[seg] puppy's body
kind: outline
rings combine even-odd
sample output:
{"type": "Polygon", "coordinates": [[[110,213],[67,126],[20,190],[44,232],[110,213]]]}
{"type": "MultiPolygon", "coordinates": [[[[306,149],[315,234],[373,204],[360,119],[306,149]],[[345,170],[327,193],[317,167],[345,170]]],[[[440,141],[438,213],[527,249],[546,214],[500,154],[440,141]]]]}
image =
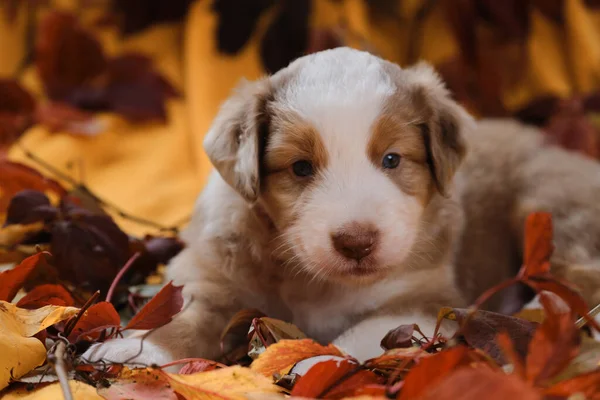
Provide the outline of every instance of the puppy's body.
{"type": "MultiPolygon", "coordinates": [[[[183,234],[188,247],[170,263],[168,278],[183,286],[188,305],[174,321],[150,335],[137,361],[162,363],[179,357],[217,357],[219,335],[230,317],[241,308],[256,308],[271,316],[289,321],[318,341],[336,343],[360,360],[380,354],[379,341],[390,328],[415,322],[431,334],[439,306],[463,306],[488,287],[514,274],[520,265],[523,222],[529,211],[544,210],[554,213],[556,248],[553,269],[583,286],[585,295],[592,301],[600,300],[598,285],[600,281],[600,167],[596,162],[544,145],[540,132],[509,121],[482,121],[472,128],[468,115],[451,100],[435,74],[425,66],[402,70],[373,56],[344,48],[304,57],[271,78],[247,86],[225,104],[206,140],[206,149],[217,169],[198,201],[190,227],[183,234]]],[[[111,342],[88,351],[88,357],[124,361],[139,351],[139,338],[111,342]]],[[[498,299],[490,308],[500,308],[498,299]]]]}

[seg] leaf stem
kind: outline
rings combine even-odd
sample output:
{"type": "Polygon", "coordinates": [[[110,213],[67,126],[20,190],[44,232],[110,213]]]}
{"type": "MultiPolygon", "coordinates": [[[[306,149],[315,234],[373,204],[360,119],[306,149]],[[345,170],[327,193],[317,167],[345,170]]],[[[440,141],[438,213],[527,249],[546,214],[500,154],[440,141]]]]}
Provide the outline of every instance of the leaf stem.
{"type": "Polygon", "coordinates": [[[112,282],[108,291],[106,298],[106,302],[111,302],[114,293],[119,282],[127,271],[128,271],[138,258],[140,257],[141,253],[138,251],[131,257],[121,269],[115,277],[112,282]]]}

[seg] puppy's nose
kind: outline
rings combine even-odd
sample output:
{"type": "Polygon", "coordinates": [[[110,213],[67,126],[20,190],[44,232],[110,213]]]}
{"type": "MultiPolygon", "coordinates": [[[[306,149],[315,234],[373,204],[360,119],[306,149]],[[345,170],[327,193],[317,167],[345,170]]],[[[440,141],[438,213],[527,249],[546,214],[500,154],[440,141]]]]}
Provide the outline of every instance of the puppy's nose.
{"type": "Polygon", "coordinates": [[[337,232],[331,234],[332,243],[337,252],[347,258],[351,259],[360,260],[368,256],[373,250],[376,245],[378,238],[378,231],[372,227],[367,225],[351,224],[351,225],[344,227],[337,232]]]}

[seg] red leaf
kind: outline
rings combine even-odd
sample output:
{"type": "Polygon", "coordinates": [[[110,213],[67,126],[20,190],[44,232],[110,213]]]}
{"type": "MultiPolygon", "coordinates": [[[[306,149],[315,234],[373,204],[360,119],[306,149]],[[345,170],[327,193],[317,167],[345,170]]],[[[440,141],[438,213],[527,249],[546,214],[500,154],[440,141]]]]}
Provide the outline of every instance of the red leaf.
{"type": "Polygon", "coordinates": [[[38,28],[36,43],[35,63],[40,77],[50,98],[56,100],[65,99],[74,89],[91,83],[93,79],[100,75],[106,69],[106,59],[100,43],[93,35],[81,27],[74,15],[64,11],[50,11],[43,19],[38,28]]]}
{"type": "Polygon", "coordinates": [[[412,340],[413,334],[415,330],[415,324],[411,325],[402,325],[388,332],[385,336],[380,343],[381,347],[387,350],[395,348],[401,348],[410,347],[412,344],[412,340]]]}
{"type": "Polygon", "coordinates": [[[44,258],[51,255],[46,252],[40,252],[23,260],[19,265],[10,270],[0,273],[0,300],[7,301],[11,301],[25,283],[29,277],[39,264],[45,261],[44,258]]]}
{"type": "Polygon", "coordinates": [[[598,331],[600,331],[600,325],[592,318],[588,316],[589,308],[586,301],[583,298],[577,289],[568,282],[564,281],[549,274],[543,275],[531,276],[523,280],[521,280],[537,292],[546,291],[554,293],[567,303],[571,310],[582,316],[587,317],[588,323],[598,331]]]}
{"type": "Polygon", "coordinates": [[[92,341],[98,339],[104,329],[120,326],[120,317],[112,304],[107,302],[99,302],[86,310],[69,335],[68,340],[72,343],[80,339],[83,339],[92,341]]]}
{"type": "Polygon", "coordinates": [[[600,371],[593,371],[558,383],[545,390],[544,394],[548,396],[553,396],[568,397],[576,393],[580,393],[584,395],[583,398],[590,400],[600,400],[600,371]]]}
{"type": "Polygon", "coordinates": [[[40,308],[47,305],[66,306],[73,306],[75,302],[71,295],[63,286],[55,284],[48,284],[42,285],[36,287],[21,299],[16,305],[21,308],[32,309],[40,308]]]}
{"type": "MultiPolygon", "coordinates": [[[[342,360],[329,360],[317,363],[308,370],[298,381],[291,392],[291,396],[314,398],[320,398],[325,394],[324,392],[332,387],[349,373],[360,368],[358,363],[348,359],[342,360]]],[[[372,384],[377,382],[368,382],[372,384]]]]}
{"type": "Polygon", "coordinates": [[[181,311],[183,304],[182,290],[184,286],[173,286],[170,281],[133,317],[124,329],[140,329],[144,330],[157,328],[171,321],[174,315],[181,311]]]}
{"type": "Polygon", "coordinates": [[[326,392],[324,396],[325,399],[341,399],[368,394],[385,396],[385,386],[381,386],[385,383],[385,378],[368,370],[360,370],[342,381],[326,392]]]}
{"type": "Polygon", "coordinates": [[[443,378],[460,367],[468,365],[473,361],[473,352],[464,346],[458,346],[440,352],[430,357],[422,358],[417,365],[410,370],[405,379],[399,400],[407,400],[416,398],[425,393],[426,389],[434,385],[443,378]]]}
{"type": "Polygon", "coordinates": [[[25,165],[5,160],[0,160],[0,214],[6,211],[13,196],[25,189],[32,189],[44,192],[48,191],[52,192],[61,198],[68,193],[58,182],[45,177],[35,170],[25,165]]]}
{"type": "Polygon", "coordinates": [[[553,250],[552,238],[553,234],[551,214],[543,212],[537,212],[529,215],[526,220],[525,225],[524,263],[521,275],[525,277],[535,275],[548,273],[550,269],[550,265],[549,260],[553,250]]]}
{"type": "Polygon", "coordinates": [[[541,385],[563,370],[573,358],[577,356],[580,343],[580,335],[575,323],[574,313],[568,307],[558,296],[544,292],[539,297],[546,313],[546,317],[535,333],[529,347],[529,351],[526,361],[526,370],[527,380],[537,385],[541,385]]]}
{"type": "MultiPolygon", "coordinates": [[[[487,368],[462,368],[452,373],[447,375],[437,383],[430,386],[419,400],[453,400],[457,399],[466,400],[504,400],[508,399],[529,400],[541,400],[542,396],[533,388],[526,383],[515,376],[507,375],[501,372],[496,372],[487,368]]],[[[405,389],[402,389],[403,396],[405,389]]],[[[432,372],[432,377],[436,376],[432,372]]]]}
{"type": "Polygon", "coordinates": [[[20,224],[30,224],[36,222],[52,220],[57,216],[58,210],[52,206],[47,196],[43,192],[27,189],[16,194],[11,200],[8,207],[5,225],[20,224]]]}

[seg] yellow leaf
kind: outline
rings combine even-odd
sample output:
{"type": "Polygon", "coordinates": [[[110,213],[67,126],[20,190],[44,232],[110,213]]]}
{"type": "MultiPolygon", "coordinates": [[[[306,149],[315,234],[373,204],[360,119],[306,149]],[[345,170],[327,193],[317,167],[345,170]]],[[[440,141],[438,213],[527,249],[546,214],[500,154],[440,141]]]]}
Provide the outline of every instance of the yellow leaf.
{"type": "Polygon", "coordinates": [[[312,357],[322,355],[331,355],[343,357],[344,356],[340,350],[333,345],[323,346],[310,339],[302,339],[300,340],[282,340],[270,346],[251,364],[250,368],[254,371],[269,377],[276,373],[285,374],[299,361],[312,357]]]}
{"type": "MultiPolygon", "coordinates": [[[[61,399],[64,397],[59,383],[56,382],[48,385],[41,385],[41,387],[32,391],[28,390],[24,387],[10,391],[2,396],[2,400],[50,400],[61,399]]],[[[105,400],[100,396],[98,395],[94,387],[78,381],[70,380],[69,384],[74,400],[105,400]]]]}
{"type": "Polygon", "coordinates": [[[11,303],[0,301],[0,390],[4,388],[9,384],[11,377],[18,378],[44,362],[46,357],[46,349],[43,343],[32,336],[50,326],[73,316],[78,312],[77,308],[69,307],[47,306],[34,310],[22,309],[11,303]]]}
{"type": "Polygon", "coordinates": [[[185,375],[163,373],[173,390],[189,400],[205,400],[222,399],[230,400],[247,399],[246,394],[260,394],[278,393],[283,389],[273,384],[272,380],[261,375],[247,368],[239,366],[234,366],[225,368],[185,375]]]}

